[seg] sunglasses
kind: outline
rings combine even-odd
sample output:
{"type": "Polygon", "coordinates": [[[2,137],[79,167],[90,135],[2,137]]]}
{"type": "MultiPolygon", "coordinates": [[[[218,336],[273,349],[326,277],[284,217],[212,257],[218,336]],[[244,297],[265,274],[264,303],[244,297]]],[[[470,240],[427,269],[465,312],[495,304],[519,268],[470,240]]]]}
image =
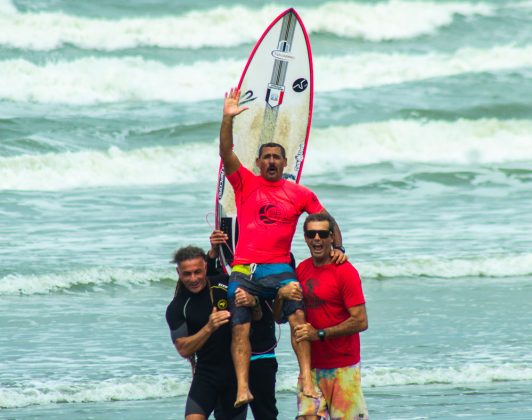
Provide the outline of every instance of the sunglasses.
{"type": "Polygon", "coordinates": [[[324,239],[328,238],[330,236],[331,232],[330,230],[308,230],[303,234],[309,239],[314,239],[317,233],[319,236],[319,238],[324,239]]]}

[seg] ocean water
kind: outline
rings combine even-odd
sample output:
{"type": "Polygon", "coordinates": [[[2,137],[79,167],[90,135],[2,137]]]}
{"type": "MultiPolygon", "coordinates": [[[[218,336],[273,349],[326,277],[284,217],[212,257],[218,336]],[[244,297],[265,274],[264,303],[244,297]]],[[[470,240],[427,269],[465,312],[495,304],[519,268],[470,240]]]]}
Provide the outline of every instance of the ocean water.
{"type": "MultiPolygon", "coordinates": [[[[175,283],[175,268],[168,263],[173,249],[191,243],[206,247],[212,226],[217,168],[217,141],[223,93],[238,80],[253,45],[270,21],[286,8],[295,5],[308,29],[314,55],[316,88],[313,127],[301,182],[313,189],[339,222],[350,259],[360,271],[367,300],[369,329],[362,334],[363,386],[372,419],[532,418],[532,238],[532,2],[527,0],[415,1],[300,1],[296,2],[177,0],[96,0],[89,2],[58,0],[0,0],[0,419],[182,419],[191,370],[172,347],[164,317],[175,283]]],[[[279,328],[277,393],[281,420],[295,417],[296,361],[290,347],[288,329],[279,328]]],[[[292,248],[299,261],[308,255],[299,229],[292,248]]]]}

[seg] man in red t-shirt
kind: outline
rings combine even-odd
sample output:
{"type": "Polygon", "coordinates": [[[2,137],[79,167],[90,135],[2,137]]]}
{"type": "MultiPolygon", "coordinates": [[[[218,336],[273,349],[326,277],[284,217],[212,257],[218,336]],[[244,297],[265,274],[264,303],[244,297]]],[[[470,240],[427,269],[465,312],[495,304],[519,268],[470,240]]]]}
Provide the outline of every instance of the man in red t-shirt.
{"type": "MultiPolygon", "coordinates": [[[[235,252],[228,292],[232,326],[232,353],[238,385],[235,407],[253,400],[248,383],[249,362],[251,351],[249,340],[250,314],[247,308],[237,307],[236,289],[241,288],[256,296],[274,298],[281,287],[289,283],[298,284],[293,270],[290,266],[290,249],[299,216],[304,212],[328,214],[312,191],[282,178],[287,162],[284,148],[275,142],[261,145],[256,162],[261,176],[255,175],[243,166],[233,150],[232,122],[234,117],[248,108],[239,106],[240,90],[232,89],[225,96],[220,134],[220,152],[226,176],[235,191],[235,197],[239,227],[239,238],[235,252]]],[[[307,341],[296,342],[294,338],[292,342],[300,368],[303,394],[315,397],[318,395],[312,383],[310,368],[310,345],[307,341]]],[[[301,301],[285,300],[283,304],[283,318],[289,321],[292,332],[294,327],[306,323],[301,301]]],[[[341,233],[336,226],[334,247],[330,251],[331,261],[339,264],[347,259],[341,244],[341,233]]]]}
{"type": "MultiPolygon", "coordinates": [[[[322,395],[314,399],[298,393],[298,418],[365,419],[369,417],[360,384],[360,345],[359,332],[366,330],[368,326],[364,297],[358,272],[349,261],[339,265],[332,263],[330,253],[334,239],[334,220],[325,214],[312,214],[307,217],[304,224],[305,240],[312,256],[300,263],[296,271],[297,278],[301,284],[307,322],[294,328],[296,342],[306,341],[311,343],[311,356],[312,378],[322,395]]],[[[292,285],[287,285],[280,292],[281,296],[289,295],[292,285]]]]}

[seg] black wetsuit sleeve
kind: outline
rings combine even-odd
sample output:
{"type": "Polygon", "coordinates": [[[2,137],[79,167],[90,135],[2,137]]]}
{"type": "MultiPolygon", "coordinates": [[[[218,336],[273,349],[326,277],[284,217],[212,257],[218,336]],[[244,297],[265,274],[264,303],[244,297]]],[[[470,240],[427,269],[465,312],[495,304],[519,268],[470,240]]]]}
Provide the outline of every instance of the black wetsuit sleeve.
{"type": "Polygon", "coordinates": [[[215,276],[219,274],[224,273],[219,265],[218,260],[217,258],[210,258],[207,254],[207,276],[215,276]]]}
{"type": "Polygon", "coordinates": [[[187,337],[189,334],[187,325],[183,309],[184,306],[180,299],[176,297],[168,306],[166,312],[166,318],[170,331],[170,335],[172,343],[175,344],[175,342],[178,338],[187,337]]]}

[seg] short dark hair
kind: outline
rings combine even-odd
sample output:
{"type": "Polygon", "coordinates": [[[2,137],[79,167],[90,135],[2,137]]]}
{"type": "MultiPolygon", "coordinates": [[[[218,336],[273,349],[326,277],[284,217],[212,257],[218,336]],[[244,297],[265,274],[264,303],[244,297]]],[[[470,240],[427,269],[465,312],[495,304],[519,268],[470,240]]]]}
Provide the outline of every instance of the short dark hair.
{"type": "MultiPolygon", "coordinates": [[[[190,245],[185,247],[180,248],[175,252],[171,261],[169,262],[179,265],[181,262],[198,258],[201,258],[205,261],[207,261],[207,257],[203,249],[195,246],[190,245]]],[[[181,293],[182,288],[182,284],[181,279],[178,279],[174,293],[174,297],[181,293]]]]}
{"type": "Polygon", "coordinates": [[[315,213],[307,216],[304,222],[303,229],[305,233],[307,230],[307,226],[309,222],[320,222],[325,221],[329,222],[329,230],[333,232],[334,232],[336,225],[335,219],[330,215],[327,213],[315,213]]]}
{"type": "Polygon", "coordinates": [[[173,256],[172,263],[179,264],[184,261],[199,258],[201,258],[206,261],[207,257],[203,249],[195,246],[190,245],[185,247],[180,248],[175,252],[173,256]]]}
{"type": "Polygon", "coordinates": [[[286,159],[286,152],[284,147],[280,144],[273,142],[268,142],[270,143],[265,143],[260,146],[258,152],[258,157],[260,158],[261,155],[264,148],[267,147],[275,147],[280,148],[283,159],[286,159]]]}

